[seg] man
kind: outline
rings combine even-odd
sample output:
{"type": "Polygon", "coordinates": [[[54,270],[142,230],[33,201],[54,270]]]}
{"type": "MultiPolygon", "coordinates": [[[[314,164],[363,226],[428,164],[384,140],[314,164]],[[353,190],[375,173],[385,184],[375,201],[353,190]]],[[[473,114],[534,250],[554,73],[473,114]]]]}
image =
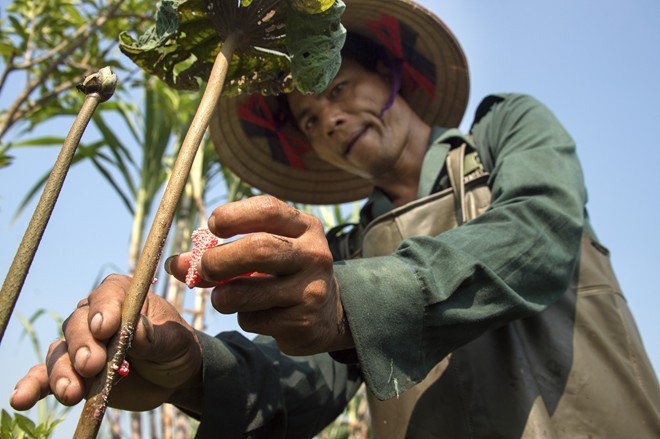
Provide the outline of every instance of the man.
{"type": "MultiPolygon", "coordinates": [[[[350,0],[343,21],[350,32],[379,45],[389,56],[349,41],[339,73],[324,92],[310,97],[294,93],[285,99],[253,97],[221,101],[212,129],[221,159],[247,181],[270,194],[218,207],[209,218],[209,230],[223,238],[242,235],[239,239],[206,252],[198,269],[212,291],[213,306],[222,313],[237,313],[241,328],[265,336],[252,341],[232,332],[213,337],[194,331],[163,299],[150,294],[130,352],[131,373],[113,390],[111,405],[142,411],[170,401],[201,420],[201,437],[311,437],[337,416],[363,381],[370,392],[374,437],[657,437],[660,432],[660,390],[608,260],[607,251],[596,240],[585,209],[586,195],[573,141],[550,112],[530,96],[493,94],[482,101],[469,136],[455,130],[464,110],[468,85],[466,64],[459,47],[442,23],[427,11],[407,1],[350,0]],[[371,193],[358,225],[326,234],[318,220],[277,199],[316,203],[349,201],[371,193]]],[[[85,379],[98,373],[105,363],[105,343],[118,329],[121,303],[129,280],[113,275],[80,303],[65,325],[65,339],[52,344],[46,364],[36,366],[19,382],[11,400],[16,409],[26,409],[51,390],[62,403],[75,404],[85,396],[85,379]]],[[[183,253],[166,261],[167,271],[183,281],[191,255],[183,253]]]]}

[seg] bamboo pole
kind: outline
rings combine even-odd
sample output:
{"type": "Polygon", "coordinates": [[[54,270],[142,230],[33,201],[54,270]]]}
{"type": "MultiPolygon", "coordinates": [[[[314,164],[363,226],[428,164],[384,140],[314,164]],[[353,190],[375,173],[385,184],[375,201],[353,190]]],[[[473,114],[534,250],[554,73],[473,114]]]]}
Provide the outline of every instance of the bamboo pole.
{"type": "Polygon", "coordinates": [[[92,384],[90,395],[86,402],[80,417],[75,434],[75,438],[95,438],[99,430],[112,388],[120,376],[118,371],[125,359],[127,349],[130,345],[140,313],[150,287],[165,244],[166,239],[196,154],[222,91],[229,63],[241,37],[240,31],[227,36],[215,60],[206,88],[192,122],[180,149],[169,180],[157,211],[143,250],[141,254],[122,309],[122,321],[120,331],[111,341],[108,348],[108,362],[103,372],[97,376],[92,384]]]}
{"type": "Polygon", "coordinates": [[[105,67],[97,72],[87,76],[77,88],[87,96],[64,142],[45,185],[40,199],[31,218],[6,277],[0,290],[0,344],[3,337],[10,318],[51,215],[71,164],[76,150],[82,136],[98,105],[107,100],[113,95],[116,85],[116,76],[109,67],[105,67]]]}

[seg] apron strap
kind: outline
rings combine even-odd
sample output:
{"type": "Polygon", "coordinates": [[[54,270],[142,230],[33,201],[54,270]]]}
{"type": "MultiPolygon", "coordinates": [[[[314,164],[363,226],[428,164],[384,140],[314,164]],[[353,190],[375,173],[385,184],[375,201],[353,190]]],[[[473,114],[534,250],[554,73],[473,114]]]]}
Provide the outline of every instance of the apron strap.
{"type": "MultiPolygon", "coordinates": [[[[469,142],[463,133],[459,130],[454,128],[448,129],[434,127],[432,131],[431,136],[435,139],[430,146],[424,159],[422,164],[418,189],[418,198],[422,198],[431,194],[438,180],[445,165],[449,151],[457,148],[469,142]]],[[[470,169],[466,169],[466,174],[473,170],[473,166],[469,165],[470,169]]],[[[463,153],[464,157],[468,151],[473,151],[472,146],[463,153]]]]}
{"type": "Polygon", "coordinates": [[[437,180],[440,171],[443,167],[451,144],[443,142],[442,143],[439,138],[432,143],[423,161],[421,170],[417,197],[420,198],[430,195],[437,180]]]}

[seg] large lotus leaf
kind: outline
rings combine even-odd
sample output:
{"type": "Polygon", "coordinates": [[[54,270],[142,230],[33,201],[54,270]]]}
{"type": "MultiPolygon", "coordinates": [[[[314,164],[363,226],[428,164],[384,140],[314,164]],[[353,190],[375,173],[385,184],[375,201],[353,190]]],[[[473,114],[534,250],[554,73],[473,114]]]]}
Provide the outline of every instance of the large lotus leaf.
{"type": "MultiPolygon", "coordinates": [[[[196,90],[208,77],[216,56],[229,30],[235,27],[242,29],[244,37],[230,62],[223,94],[230,95],[258,92],[265,94],[275,94],[291,91],[294,86],[305,92],[311,91],[306,84],[314,82],[314,90],[326,88],[328,82],[319,85],[315,80],[327,77],[318,73],[338,68],[338,58],[341,45],[335,47],[336,57],[328,56],[328,47],[311,46],[311,53],[326,52],[312,63],[303,56],[293,56],[296,52],[286,46],[293,40],[285,36],[285,31],[296,33],[301,39],[314,38],[320,30],[328,28],[329,17],[334,9],[318,14],[305,14],[306,19],[295,20],[290,29],[288,16],[293,11],[284,1],[242,0],[240,5],[233,0],[181,0],[161,0],[157,12],[155,25],[136,40],[127,33],[120,34],[120,49],[145,71],[158,77],[172,87],[178,89],[196,90]],[[299,25],[309,26],[305,32],[299,32],[293,28],[299,25]],[[292,75],[300,80],[300,84],[293,84],[291,71],[302,72],[292,75]],[[304,60],[304,67],[295,67],[304,60]]],[[[339,14],[334,13],[333,18],[340,27],[339,14]]],[[[306,45],[296,53],[309,53],[306,45]]]]}

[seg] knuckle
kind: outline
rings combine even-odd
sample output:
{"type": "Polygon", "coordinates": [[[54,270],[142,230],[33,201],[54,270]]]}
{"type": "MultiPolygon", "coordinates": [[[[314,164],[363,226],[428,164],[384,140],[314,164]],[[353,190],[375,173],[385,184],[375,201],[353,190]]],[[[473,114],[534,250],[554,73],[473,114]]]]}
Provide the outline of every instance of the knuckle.
{"type": "Polygon", "coordinates": [[[260,196],[255,198],[255,208],[259,215],[268,218],[274,218],[282,216],[287,205],[276,198],[271,196],[260,196]]]}
{"type": "Polygon", "coordinates": [[[272,257],[274,244],[272,235],[265,233],[254,233],[246,237],[247,241],[252,253],[251,257],[254,261],[261,262],[268,261],[272,257]]]}
{"type": "Polygon", "coordinates": [[[230,314],[236,312],[240,309],[243,296],[244,295],[238,294],[239,295],[232,294],[228,291],[230,287],[222,287],[222,291],[214,291],[211,297],[211,301],[214,308],[218,311],[223,314],[230,314]]]}
{"type": "Polygon", "coordinates": [[[105,279],[101,282],[102,284],[107,283],[121,283],[123,284],[125,282],[126,276],[115,273],[113,273],[103,278],[105,279]]]}
{"type": "Polygon", "coordinates": [[[333,265],[334,261],[331,253],[328,247],[322,245],[318,245],[307,249],[308,256],[310,263],[310,265],[318,268],[321,270],[326,271],[330,269],[333,265]]]}

